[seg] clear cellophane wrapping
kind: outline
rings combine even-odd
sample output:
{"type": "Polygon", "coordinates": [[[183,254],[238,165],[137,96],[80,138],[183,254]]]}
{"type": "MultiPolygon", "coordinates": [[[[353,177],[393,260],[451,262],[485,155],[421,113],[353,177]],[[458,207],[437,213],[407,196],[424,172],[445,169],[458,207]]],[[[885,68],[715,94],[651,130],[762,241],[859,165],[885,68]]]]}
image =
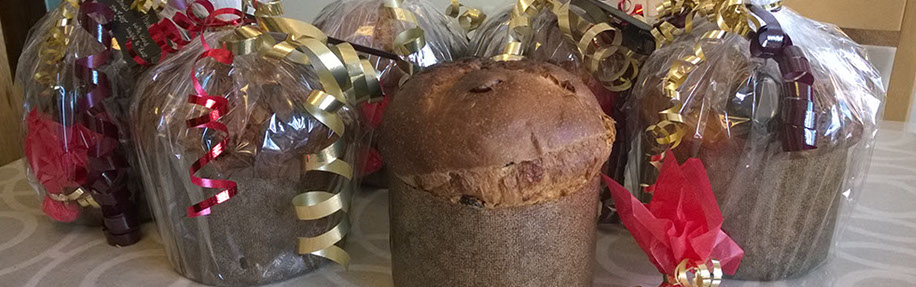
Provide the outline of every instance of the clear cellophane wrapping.
{"type": "MultiPolygon", "coordinates": [[[[678,89],[683,107],[678,111],[684,118],[686,130],[682,142],[673,150],[679,162],[695,156],[703,161],[725,218],[723,229],[747,252],[735,278],[750,280],[775,280],[803,276],[826,260],[840,217],[848,212],[861,188],[869,164],[885,94],[880,75],[865,58],[865,51],[834,26],[807,19],[787,8],[772,12],[796,46],[801,47],[808,59],[815,79],[814,110],[816,114],[817,150],[785,152],[780,137],[780,104],[787,93],[783,86],[783,75],[775,61],[752,57],[748,40],[734,34],[701,45],[706,59],[678,89]]],[[[650,138],[647,128],[659,122],[659,112],[670,108],[673,102],[666,95],[663,84],[673,64],[686,56],[695,54],[695,45],[704,33],[717,27],[697,16],[697,28],[657,51],[647,60],[627,107],[631,145],[627,174],[627,186],[646,201],[652,197],[642,189],[654,181],[657,171],[650,161],[650,156],[661,154],[667,146],[655,144],[655,138],[650,138]]]]}
{"type": "MultiPolygon", "coordinates": [[[[312,68],[286,60],[277,60],[255,53],[236,56],[230,66],[208,58],[195,61],[205,50],[198,38],[182,50],[153,68],[139,80],[135,103],[131,111],[141,164],[153,211],[171,263],[183,275],[193,280],[211,285],[231,286],[258,285],[285,280],[317,269],[328,261],[322,258],[297,253],[296,238],[319,236],[332,228],[347,214],[341,211],[317,220],[299,220],[292,202],[299,193],[314,190],[339,191],[356,187],[359,174],[348,179],[329,173],[316,172],[303,173],[307,155],[316,153],[340,138],[305,109],[306,100],[312,90],[321,87],[316,73],[312,68]],[[238,194],[213,208],[210,215],[189,218],[186,211],[190,206],[214,194],[216,190],[203,188],[191,182],[188,171],[196,160],[216,146],[226,135],[220,131],[189,127],[186,121],[210,112],[200,106],[188,103],[188,96],[195,93],[192,82],[192,71],[208,94],[222,96],[228,100],[228,112],[219,119],[229,130],[229,144],[224,155],[211,162],[195,174],[201,178],[230,180],[238,183],[238,194]]],[[[347,143],[344,161],[357,164],[362,158],[358,151],[365,151],[371,131],[349,106],[337,112],[348,131],[342,136],[347,143]]],[[[232,32],[230,27],[202,34],[211,46],[219,47],[219,39],[232,32]]]]}
{"type": "MultiPolygon", "coordinates": [[[[370,120],[370,125],[377,127],[381,120],[381,116],[390,97],[397,94],[400,84],[411,72],[440,63],[453,61],[467,55],[468,39],[455,20],[444,15],[445,6],[439,7],[427,0],[404,0],[399,6],[416,17],[416,23],[398,20],[382,0],[338,0],[323,8],[315,21],[315,25],[330,37],[382,51],[390,53],[405,61],[399,64],[388,58],[363,53],[378,72],[385,98],[381,103],[364,105],[361,110],[370,120]],[[397,52],[395,39],[402,33],[416,26],[423,30],[425,43],[419,50],[406,55],[397,52]]],[[[370,173],[379,169],[382,164],[380,158],[376,157],[377,153],[372,148],[368,165],[362,168],[370,173]]],[[[386,181],[383,177],[370,177],[366,178],[367,184],[384,186],[386,181]]]]}
{"type": "MultiPolygon", "coordinates": [[[[43,210],[52,218],[59,221],[103,226],[110,231],[117,229],[110,224],[125,223],[137,237],[108,240],[114,245],[139,240],[139,217],[146,213],[144,204],[139,204],[142,191],[126,123],[134,81],[140,70],[136,65],[130,65],[120,51],[103,44],[83,26],[98,26],[85,22],[86,17],[91,17],[65,0],[59,7],[49,12],[31,31],[17,67],[16,82],[24,88],[23,132],[27,175],[31,184],[41,197],[43,210]],[[56,201],[52,196],[77,196],[81,192],[84,196],[77,200],[56,201]]],[[[103,27],[97,33],[109,33],[103,27]]]]}
{"type": "MultiPolygon", "coordinates": [[[[395,37],[408,29],[418,25],[424,32],[425,45],[418,51],[406,56],[402,56],[403,59],[420,67],[426,67],[439,63],[452,61],[466,55],[468,39],[454,21],[443,14],[446,6],[438,7],[426,0],[406,0],[400,6],[412,13],[418,22],[414,24],[394,18],[382,0],[341,0],[332,3],[322,9],[314,24],[329,36],[356,44],[395,54],[395,37]]],[[[366,55],[379,73],[386,95],[395,95],[406,66],[398,68],[392,60],[372,55],[366,55]]]]}
{"type": "MultiPolygon", "coordinates": [[[[535,31],[532,38],[522,44],[523,55],[528,59],[552,63],[580,76],[596,96],[606,113],[613,116],[615,114],[616,104],[620,93],[609,91],[589,73],[582,63],[582,56],[572,39],[565,35],[560,29],[556,15],[549,9],[542,9],[532,20],[531,29],[535,31]]],[[[510,19],[512,6],[497,14],[488,17],[487,21],[474,34],[471,46],[472,54],[479,57],[492,57],[502,54],[508,40],[510,19]]],[[[606,61],[612,62],[624,60],[615,56],[606,61]]]]}

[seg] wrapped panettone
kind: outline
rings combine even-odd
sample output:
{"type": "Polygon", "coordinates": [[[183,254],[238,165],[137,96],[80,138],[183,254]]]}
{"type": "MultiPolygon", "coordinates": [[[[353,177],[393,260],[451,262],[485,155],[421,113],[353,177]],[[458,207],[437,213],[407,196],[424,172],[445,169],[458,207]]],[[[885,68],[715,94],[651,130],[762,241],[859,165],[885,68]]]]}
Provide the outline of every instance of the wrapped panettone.
{"type": "Polygon", "coordinates": [[[257,19],[260,25],[214,27],[202,33],[198,39],[155,67],[140,80],[132,116],[150,199],[170,261],[179,273],[193,280],[211,285],[230,286],[260,285],[284,280],[313,271],[331,261],[344,265],[350,260],[342,248],[348,225],[349,194],[358,186],[359,172],[353,169],[362,159],[370,133],[355,107],[370,94],[381,96],[375,74],[366,60],[361,60],[349,44],[327,45],[325,35],[307,23],[295,22],[290,26],[275,25],[296,20],[263,15],[257,19]]]}
{"type": "MultiPolygon", "coordinates": [[[[339,0],[323,8],[315,22],[316,26],[331,37],[398,55],[401,59],[421,67],[426,67],[439,63],[453,61],[465,55],[467,48],[467,40],[457,25],[443,14],[443,9],[426,0],[398,0],[394,1],[372,0],[339,0]],[[422,30],[423,39],[422,46],[412,49],[406,45],[400,45],[398,36],[414,39],[418,30],[422,30]],[[395,13],[408,13],[416,18],[416,22],[400,20],[395,13]],[[389,2],[398,2],[400,6],[394,7],[390,6],[389,2]]],[[[369,54],[368,59],[380,73],[380,78],[386,95],[396,95],[398,88],[398,83],[408,70],[408,67],[399,67],[394,61],[369,54]]]]}
{"type": "MultiPolygon", "coordinates": [[[[417,70],[439,63],[454,61],[467,53],[468,41],[461,29],[454,21],[443,14],[444,7],[439,7],[427,0],[338,0],[323,8],[314,24],[329,36],[335,38],[389,53],[400,61],[374,55],[365,55],[379,73],[379,77],[385,97],[383,102],[360,107],[363,114],[370,119],[370,125],[377,128],[385,108],[392,97],[397,94],[404,79],[417,70]]],[[[368,173],[373,173],[384,167],[374,148],[370,152],[370,163],[363,169],[368,173]]],[[[366,178],[368,184],[383,186],[387,185],[383,173],[366,178]]]]}
{"type": "Polygon", "coordinates": [[[130,65],[113,40],[111,29],[115,24],[111,9],[96,1],[63,1],[58,8],[51,11],[33,28],[17,67],[17,83],[24,88],[25,98],[23,125],[27,174],[33,187],[42,196],[42,210],[53,220],[103,226],[109,244],[123,246],[133,244],[140,239],[140,216],[145,213],[145,204],[141,204],[141,185],[135,164],[133,148],[127,128],[127,112],[135,79],[141,70],[135,65],[130,65]]]}
{"type": "MultiPolygon", "coordinates": [[[[733,33],[717,33],[721,27],[697,17],[694,30],[659,50],[647,60],[629,106],[631,111],[631,145],[628,181],[631,191],[649,187],[657,173],[655,165],[669,147],[680,162],[696,157],[705,162],[712,186],[725,218],[723,228],[747,253],[734,278],[750,280],[775,280],[802,276],[821,264],[827,257],[841,209],[847,209],[860,189],[873,147],[879,112],[885,95],[879,74],[867,61],[861,48],[835,27],[804,18],[786,7],[769,11],[759,7],[736,10],[763,18],[765,26],[746,38],[733,33]],[[700,48],[704,56],[697,65],[689,63],[690,56],[697,55],[700,48]],[[682,74],[684,82],[676,81],[682,74]]],[[[648,202],[650,193],[639,193],[648,202]]]]}
{"type": "Polygon", "coordinates": [[[416,75],[404,85],[402,93],[391,101],[382,124],[380,148],[390,165],[391,199],[390,211],[393,275],[396,286],[591,286],[598,205],[599,172],[609,153],[615,137],[614,122],[601,111],[593,95],[578,77],[550,64],[531,61],[496,62],[489,60],[473,59],[438,65],[416,75]]]}

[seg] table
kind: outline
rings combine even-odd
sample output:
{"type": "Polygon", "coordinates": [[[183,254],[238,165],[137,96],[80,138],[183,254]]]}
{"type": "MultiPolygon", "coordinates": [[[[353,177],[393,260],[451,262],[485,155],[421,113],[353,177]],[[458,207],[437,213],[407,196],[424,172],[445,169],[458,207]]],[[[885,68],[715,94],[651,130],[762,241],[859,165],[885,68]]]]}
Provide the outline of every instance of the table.
{"type": "MultiPolygon", "coordinates": [[[[199,285],[178,275],[169,265],[154,224],[148,223],[143,226],[145,238],[133,246],[118,248],[108,246],[101,232],[96,228],[55,223],[46,218],[39,209],[39,201],[24,177],[22,161],[0,168],[0,286],[167,286],[174,287],[199,285]]],[[[837,244],[828,262],[804,278],[775,282],[754,282],[726,281],[722,286],[916,286],[916,211],[912,208],[916,200],[916,140],[916,134],[904,132],[901,123],[886,123],[878,133],[877,146],[865,188],[858,194],[859,204],[844,221],[849,225],[837,235],[837,244]]],[[[388,232],[388,195],[386,190],[364,191],[355,199],[352,214],[355,222],[347,245],[353,257],[349,272],[336,266],[271,286],[391,286],[388,232]]],[[[597,261],[594,286],[657,286],[661,278],[626,230],[618,226],[601,226],[597,243],[597,261]]]]}

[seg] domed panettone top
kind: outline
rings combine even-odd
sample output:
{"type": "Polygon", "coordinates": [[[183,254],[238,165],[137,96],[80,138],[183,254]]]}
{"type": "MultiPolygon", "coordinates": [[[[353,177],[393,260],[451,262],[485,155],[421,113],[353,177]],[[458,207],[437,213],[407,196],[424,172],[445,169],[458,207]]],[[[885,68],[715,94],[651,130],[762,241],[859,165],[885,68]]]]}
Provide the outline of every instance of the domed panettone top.
{"type": "Polygon", "coordinates": [[[382,125],[381,152],[397,179],[417,188],[456,202],[471,197],[488,207],[513,206],[532,204],[568,195],[596,176],[609,154],[615,137],[613,120],[603,114],[595,98],[578,77],[554,65],[529,61],[503,62],[474,59],[438,65],[414,76],[402,88],[402,93],[391,102],[382,125]]]}

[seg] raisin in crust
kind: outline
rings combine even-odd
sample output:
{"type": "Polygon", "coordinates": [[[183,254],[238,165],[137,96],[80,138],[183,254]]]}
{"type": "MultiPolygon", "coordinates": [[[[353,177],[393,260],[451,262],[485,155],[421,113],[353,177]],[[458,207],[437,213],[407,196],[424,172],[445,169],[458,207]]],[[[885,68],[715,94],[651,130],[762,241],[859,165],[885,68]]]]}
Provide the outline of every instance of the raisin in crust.
{"type": "Polygon", "coordinates": [[[551,64],[530,61],[498,62],[481,59],[469,59],[435,66],[415,76],[403,86],[400,95],[393,99],[385,115],[381,130],[381,151],[396,179],[416,188],[457,203],[464,197],[472,196],[488,208],[530,205],[569,195],[596,177],[610,153],[615,136],[614,122],[602,112],[595,98],[579,77],[551,64]]]}

